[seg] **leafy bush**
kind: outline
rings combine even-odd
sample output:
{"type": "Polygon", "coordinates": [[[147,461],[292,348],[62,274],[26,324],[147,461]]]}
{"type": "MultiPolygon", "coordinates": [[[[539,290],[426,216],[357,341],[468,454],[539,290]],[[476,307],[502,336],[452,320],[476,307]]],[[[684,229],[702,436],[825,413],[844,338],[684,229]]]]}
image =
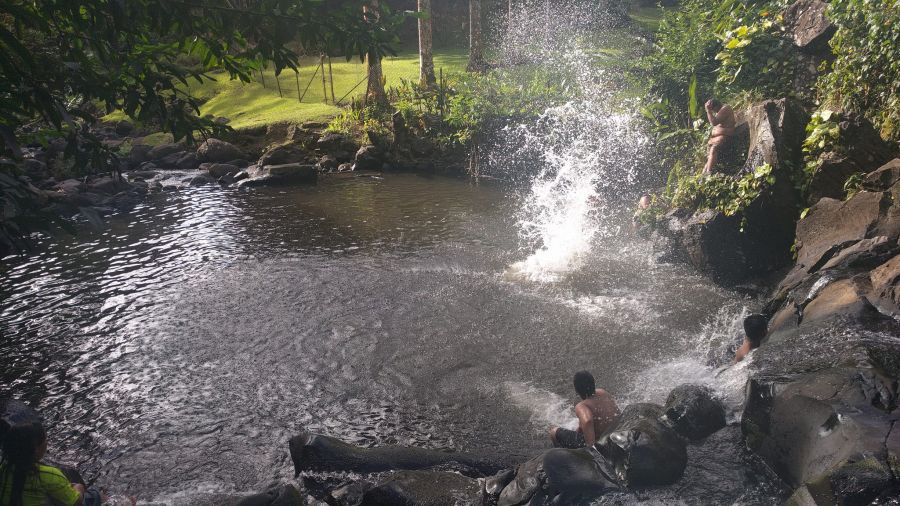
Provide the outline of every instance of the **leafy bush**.
{"type": "Polygon", "coordinates": [[[749,25],[741,25],[725,33],[722,51],[716,55],[716,60],[721,62],[717,81],[721,89],[731,94],[741,91],[754,91],[773,96],[783,96],[793,94],[792,83],[796,63],[791,56],[791,43],[785,39],[781,15],[774,16],[767,10],[762,10],[758,21],[749,25]]]}
{"type": "Polygon", "coordinates": [[[897,53],[900,42],[900,10],[895,0],[834,0],[829,5],[827,15],[839,27],[831,42],[832,49],[836,57],[832,67],[832,72],[821,77],[818,86],[825,102],[844,110],[862,114],[880,129],[884,138],[900,142],[900,58],[897,53]]]}
{"type": "Polygon", "coordinates": [[[827,152],[839,150],[840,130],[839,124],[840,115],[828,109],[814,112],[806,128],[807,136],[803,143],[804,169],[803,179],[800,183],[800,189],[804,192],[818,167],[822,155],[827,152]]]}

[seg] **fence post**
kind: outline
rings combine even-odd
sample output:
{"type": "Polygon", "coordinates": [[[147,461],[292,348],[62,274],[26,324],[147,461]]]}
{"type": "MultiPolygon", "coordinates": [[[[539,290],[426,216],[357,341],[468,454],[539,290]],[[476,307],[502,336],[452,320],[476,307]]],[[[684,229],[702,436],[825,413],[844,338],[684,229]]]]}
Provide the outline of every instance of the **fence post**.
{"type": "Polygon", "coordinates": [[[324,54],[320,54],[320,65],[322,69],[322,74],[323,96],[324,104],[328,104],[328,96],[326,83],[325,66],[325,58],[324,54]]]}
{"type": "Polygon", "coordinates": [[[300,82],[300,76],[299,71],[298,69],[294,69],[295,73],[296,86],[298,95],[298,103],[301,99],[300,82]]]}
{"type": "Polygon", "coordinates": [[[328,57],[329,79],[331,90],[332,104],[337,105],[335,98],[332,63],[330,55],[328,57]]]}
{"type": "Polygon", "coordinates": [[[441,119],[443,120],[445,112],[445,103],[444,80],[444,76],[443,69],[441,66],[440,70],[439,91],[439,102],[441,119]]]}

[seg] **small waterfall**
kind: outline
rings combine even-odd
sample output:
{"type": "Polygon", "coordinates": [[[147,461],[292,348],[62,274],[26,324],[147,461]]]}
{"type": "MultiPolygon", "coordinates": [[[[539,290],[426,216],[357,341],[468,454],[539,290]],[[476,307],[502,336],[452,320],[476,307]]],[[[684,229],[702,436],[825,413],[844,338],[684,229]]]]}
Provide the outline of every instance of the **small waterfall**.
{"type": "Polygon", "coordinates": [[[539,65],[561,79],[557,85],[564,87],[573,98],[569,103],[548,109],[537,122],[507,128],[496,150],[507,160],[539,159],[540,169],[530,182],[518,219],[525,258],[511,266],[507,274],[536,281],[554,281],[568,272],[578,269],[598,239],[617,234],[622,209],[631,205],[634,185],[640,178],[648,143],[628,105],[616,98],[616,77],[609,68],[596,65],[586,42],[606,14],[589,7],[576,8],[552,2],[527,2],[510,16],[512,21],[505,35],[505,53],[510,62],[539,65]]]}

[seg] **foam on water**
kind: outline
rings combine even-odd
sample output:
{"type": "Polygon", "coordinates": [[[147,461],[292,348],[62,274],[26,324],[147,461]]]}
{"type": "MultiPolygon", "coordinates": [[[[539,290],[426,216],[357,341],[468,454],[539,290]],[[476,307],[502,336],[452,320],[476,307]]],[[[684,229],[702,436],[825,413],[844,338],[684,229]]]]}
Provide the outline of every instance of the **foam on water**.
{"type": "Polygon", "coordinates": [[[551,426],[563,427],[574,430],[578,427],[577,420],[574,416],[571,402],[559,395],[526,382],[514,382],[510,381],[503,384],[504,393],[512,403],[524,411],[530,414],[530,422],[532,426],[540,430],[545,430],[551,426]]]}

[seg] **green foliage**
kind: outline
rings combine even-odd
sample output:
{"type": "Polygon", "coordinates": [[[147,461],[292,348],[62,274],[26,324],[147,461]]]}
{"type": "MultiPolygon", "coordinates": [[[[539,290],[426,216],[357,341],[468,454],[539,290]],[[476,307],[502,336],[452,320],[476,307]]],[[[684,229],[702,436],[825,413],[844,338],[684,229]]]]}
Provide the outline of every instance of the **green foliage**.
{"type": "Polygon", "coordinates": [[[835,0],[829,3],[827,15],[839,27],[831,42],[832,50],[836,56],[831,73],[822,76],[818,84],[824,101],[844,110],[860,113],[873,122],[886,139],[900,141],[900,58],[897,51],[900,46],[900,7],[895,0],[835,0]]]}
{"type": "Polygon", "coordinates": [[[784,96],[792,94],[792,84],[796,63],[791,56],[791,43],[785,39],[781,16],[773,16],[765,10],[760,13],[760,19],[749,25],[741,25],[725,33],[722,51],[716,55],[716,60],[721,62],[717,81],[720,87],[732,93],[742,90],[753,90],[771,96],[784,96]]]}
{"type": "Polygon", "coordinates": [[[752,172],[739,177],[733,177],[722,174],[707,175],[684,171],[679,164],[670,172],[664,193],[651,196],[651,204],[647,209],[639,210],[635,216],[638,221],[653,226],[669,208],[683,208],[693,212],[708,210],[715,210],[727,216],[742,215],[753,201],[764,191],[776,183],[773,169],[768,163],[758,167],[752,172]]]}
{"type": "Polygon", "coordinates": [[[821,156],[827,152],[840,150],[840,139],[839,114],[827,109],[814,112],[806,128],[807,136],[803,143],[804,169],[803,179],[800,183],[800,188],[804,193],[812,178],[818,168],[821,156]]]}
{"type": "Polygon", "coordinates": [[[857,193],[862,190],[862,185],[865,179],[866,173],[859,172],[850,176],[844,183],[843,188],[846,194],[846,198],[848,199],[852,197],[857,193]]]}
{"type": "Polygon", "coordinates": [[[775,177],[772,173],[772,166],[765,164],[740,178],[734,178],[723,174],[703,175],[692,175],[680,179],[671,200],[672,206],[685,208],[693,210],[704,210],[711,209],[721,212],[727,216],[732,216],[743,212],[762,191],[775,183],[775,177]]]}

